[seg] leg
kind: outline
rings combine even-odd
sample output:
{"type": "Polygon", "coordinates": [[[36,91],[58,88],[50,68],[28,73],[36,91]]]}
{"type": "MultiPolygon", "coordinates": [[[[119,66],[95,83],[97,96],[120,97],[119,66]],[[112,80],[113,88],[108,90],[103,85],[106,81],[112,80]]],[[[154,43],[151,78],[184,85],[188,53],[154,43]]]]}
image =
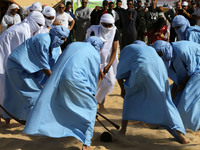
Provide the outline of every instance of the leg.
{"type": "Polygon", "coordinates": [[[103,113],[107,113],[109,112],[105,109],[104,105],[105,101],[105,97],[100,105],[99,103],[99,112],[103,113]]]}
{"type": "Polygon", "coordinates": [[[83,144],[82,150],[90,150],[92,149],[88,146],[83,144]]]}
{"type": "Polygon", "coordinates": [[[119,132],[119,134],[124,135],[125,135],[128,123],[128,120],[122,120],[122,126],[119,132]]]}
{"type": "Polygon", "coordinates": [[[178,137],[181,143],[184,144],[190,143],[190,140],[181,132],[177,130],[176,131],[178,135],[178,137]]]}

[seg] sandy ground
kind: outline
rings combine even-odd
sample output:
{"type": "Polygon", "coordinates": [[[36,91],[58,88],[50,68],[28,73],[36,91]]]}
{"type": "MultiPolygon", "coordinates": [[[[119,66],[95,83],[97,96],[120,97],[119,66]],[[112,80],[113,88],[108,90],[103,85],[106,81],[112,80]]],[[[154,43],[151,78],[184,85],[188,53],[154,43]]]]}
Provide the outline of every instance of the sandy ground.
{"type": "MultiPolygon", "coordinates": [[[[94,130],[94,135],[92,140],[92,144],[91,148],[94,150],[155,150],[200,150],[200,130],[195,133],[191,131],[187,131],[187,137],[191,140],[191,144],[180,144],[174,140],[172,136],[164,129],[151,129],[147,128],[141,123],[135,124],[132,121],[128,126],[127,131],[127,135],[124,137],[118,137],[120,138],[113,137],[113,142],[106,143],[100,141],[100,136],[105,130],[96,120],[96,124],[94,130]]],[[[26,135],[22,133],[24,126],[12,120],[10,128],[0,128],[0,150],[65,150],[63,149],[72,150],[77,150],[81,149],[82,145],[79,141],[74,138],[69,137],[57,139],[53,138],[45,137],[39,137],[26,135]]],[[[119,85],[117,83],[112,94],[107,95],[105,105],[109,113],[104,115],[111,120],[119,125],[121,124],[121,119],[123,100],[119,95],[120,91],[119,85]]],[[[106,121],[100,117],[99,118],[111,131],[115,128],[106,121]]]]}

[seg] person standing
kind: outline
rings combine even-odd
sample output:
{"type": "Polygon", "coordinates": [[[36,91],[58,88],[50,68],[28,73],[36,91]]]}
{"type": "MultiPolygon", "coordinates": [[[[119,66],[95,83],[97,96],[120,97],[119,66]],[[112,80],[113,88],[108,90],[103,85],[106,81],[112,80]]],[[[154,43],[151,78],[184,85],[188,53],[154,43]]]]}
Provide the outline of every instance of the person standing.
{"type": "Polygon", "coordinates": [[[104,44],[102,49],[100,52],[101,60],[100,73],[99,84],[97,90],[96,98],[99,105],[99,111],[106,111],[104,106],[105,98],[107,94],[107,93],[111,93],[114,87],[114,85],[116,81],[115,74],[116,76],[116,70],[118,62],[118,32],[116,26],[114,25],[115,21],[112,15],[108,13],[102,15],[99,25],[94,25],[90,27],[87,31],[86,38],[87,38],[94,35],[101,38],[103,40],[104,44]]]}
{"type": "Polygon", "coordinates": [[[126,10],[122,19],[123,24],[122,37],[122,45],[121,49],[122,49],[126,46],[133,43],[137,38],[136,23],[137,16],[137,12],[134,7],[133,2],[133,0],[128,0],[127,3],[128,8],[126,10]]]}
{"type": "Polygon", "coordinates": [[[100,66],[100,59],[99,52],[103,44],[102,40],[98,37],[92,36],[85,40],[85,42],[76,42],[72,43],[64,50],[57,63],[54,69],[52,74],[42,91],[26,123],[23,133],[34,135],[54,137],[54,138],[69,137],[74,137],[82,142],[83,144],[82,150],[91,150],[90,146],[94,128],[96,114],[97,110],[96,108],[97,102],[94,96],[96,93],[97,79],[99,74],[100,66]]]}
{"type": "Polygon", "coordinates": [[[88,1],[86,0],[82,0],[81,2],[82,6],[77,9],[76,8],[75,15],[76,26],[75,29],[76,41],[84,41],[86,34],[87,29],[90,27],[90,19],[91,9],[87,7],[87,5],[88,1]]]}
{"type": "Polygon", "coordinates": [[[1,24],[1,33],[3,33],[6,29],[15,24],[17,24],[21,22],[21,18],[19,14],[17,14],[18,10],[19,10],[19,6],[15,4],[11,4],[8,9],[6,13],[2,19],[1,24]]]}
{"type": "Polygon", "coordinates": [[[136,42],[127,46],[121,51],[120,56],[120,60],[117,69],[117,73],[116,78],[121,81],[121,85],[125,90],[125,94],[123,106],[122,121],[122,126],[119,132],[120,134],[125,135],[127,126],[128,124],[128,120],[136,120],[154,124],[159,124],[165,127],[176,139],[178,141],[184,144],[188,143],[191,141],[183,135],[186,133],[181,117],[178,111],[171,98],[170,89],[166,68],[161,58],[157,54],[153,47],[147,46],[144,42],[140,41],[136,41],[136,42]]]}
{"type": "Polygon", "coordinates": [[[196,8],[195,9],[193,15],[194,20],[196,20],[196,25],[200,26],[200,1],[199,1],[196,8]]]}
{"type": "MultiPolygon", "coordinates": [[[[147,32],[151,30],[155,25],[156,21],[157,23],[158,17],[158,13],[162,11],[159,9],[161,8],[157,7],[157,0],[151,0],[151,4],[148,8],[147,19],[147,32]]],[[[149,44],[152,43],[151,38],[148,37],[148,42],[149,44]]]]}
{"type": "Polygon", "coordinates": [[[147,14],[142,6],[142,2],[143,1],[139,0],[137,2],[137,14],[136,27],[138,35],[138,39],[142,41],[146,41],[145,40],[144,34],[146,30],[146,24],[147,14]]]}
{"type": "Polygon", "coordinates": [[[56,16],[56,12],[55,9],[49,6],[44,6],[43,10],[42,11],[43,16],[44,14],[45,21],[45,25],[41,27],[41,29],[35,34],[45,33],[49,33],[49,31],[51,28],[56,16]]]}
{"type": "Polygon", "coordinates": [[[103,14],[107,13],[108,7],[108,1],[106,0],[104,0],[102,4],[102,9],[98,6],[95,7],[93,11],[92,10],[90,17],[91,15],[91,25],[99,25],[100,19],[103,14]]]}

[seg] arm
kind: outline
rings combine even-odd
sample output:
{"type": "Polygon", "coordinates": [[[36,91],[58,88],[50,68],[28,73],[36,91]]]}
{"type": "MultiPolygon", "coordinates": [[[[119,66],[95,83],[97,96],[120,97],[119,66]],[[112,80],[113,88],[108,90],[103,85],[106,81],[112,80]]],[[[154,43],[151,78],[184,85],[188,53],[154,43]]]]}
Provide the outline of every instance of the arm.
{"type": "Polygon", "coordinates": [[[50,76],[52,73],[52,71],[50,70],[43,69],[43,71],[47,77],[51,77],[50,76]]]}
{"type": "Polygon", "coordinates": [[[106,67],[105,67],[103,71],[104,75],[108,72],[109,69],[116,57],[117,53],[117,49],[118,41],[113,41],[112,50],[110,60],[106,67]]]}
{"type": "Polygon", "coordinates": [[[67,29],[72,30],[73,29],[75,22],[74,18],[71,22],[71,24],[69,28],[67,29]]]}
{"type": "Polygon", "coordinates": [[[62,23],[61,23],[57,20],[56,19],[53,23],[53,25],[62,25],[62,23]]]}

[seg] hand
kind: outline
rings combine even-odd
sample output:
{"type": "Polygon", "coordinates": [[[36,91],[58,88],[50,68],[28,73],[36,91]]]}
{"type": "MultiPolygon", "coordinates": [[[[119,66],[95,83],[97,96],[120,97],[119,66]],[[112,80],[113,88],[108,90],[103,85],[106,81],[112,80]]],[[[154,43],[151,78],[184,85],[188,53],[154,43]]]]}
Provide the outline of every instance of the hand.
{"type": "Polygon", "coordinates": [[[99,78],[102,79],[106,76],[105,75],[100,69],[99,76],[99,78]]]}
{"type": "Polygon", "coordinates": [[[8,28],[14,24],[8,24],[7,27],[8,28]]]}
{"type": "Polygon", "coordinates": [[[109,71],[110,66],[106,66],[103,71],[104,75],[109,71]]]}

